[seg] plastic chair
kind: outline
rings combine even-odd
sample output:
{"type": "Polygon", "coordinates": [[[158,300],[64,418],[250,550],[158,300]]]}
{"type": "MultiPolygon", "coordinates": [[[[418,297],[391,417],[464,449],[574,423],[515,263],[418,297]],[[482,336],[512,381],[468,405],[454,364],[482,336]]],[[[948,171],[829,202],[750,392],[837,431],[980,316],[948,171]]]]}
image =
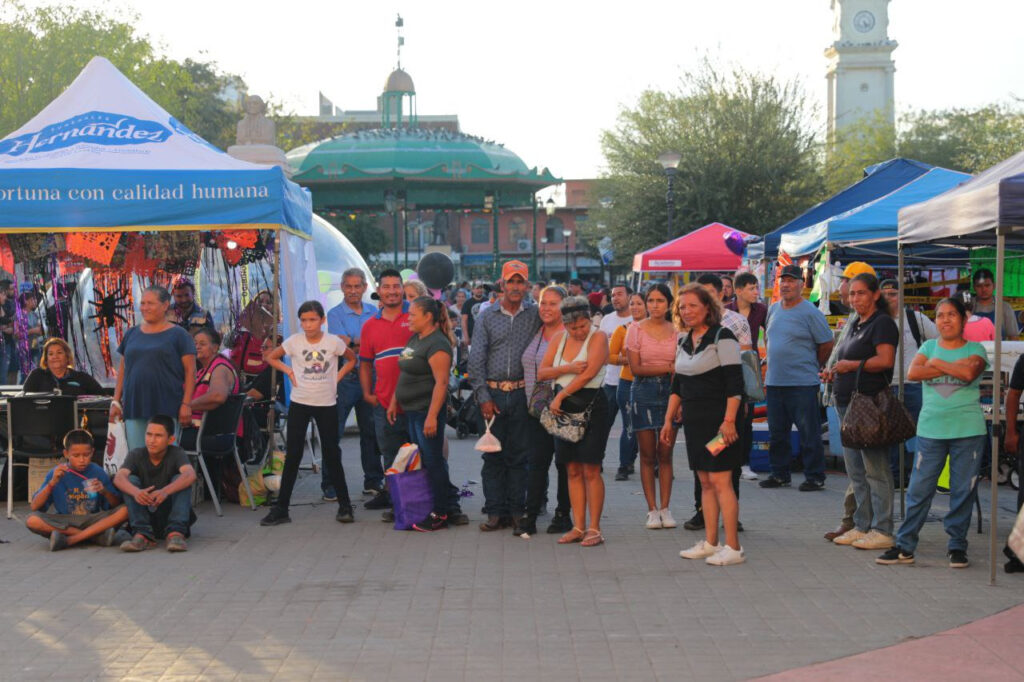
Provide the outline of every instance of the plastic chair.
{"type": "Polygon", "coordinates": [[[235,394],[228,397],[224,404],[214,410],[205,412],[200,425],[196,439],[196,450],[186,452],[191,457],[196,457],[209,490],[213,493],[213,502],[217,516],[223,516],[219,498],[219,492],[214,488],[204,455],[208,455],[219,458],[232,455],[249,498],[251,509],[255,510],[252,492],[248,482],[246,470],[240,458],[237,445],[236,433],[243,408],[250,398],[243,394],[235,394]],[[230,447],[220,450],[213,447],[219,436],[230,443],[230,447]]]}
{"type": "MultiPolygon", "coordinates": [[[[13,518],[13,468],[16,464],[14,458],[60,458],[63,453],[63,437],[78,425],[76,397],[51,394],[36,394],[28,396],[8,397],[7,402],[7,467],[8,471],[7,492],[7,519],[13,518]]],[[[16,466],[28,466],[27,462],[16,466]]],[[[30,490],[29,495],[35,492],[30,490]]]]}

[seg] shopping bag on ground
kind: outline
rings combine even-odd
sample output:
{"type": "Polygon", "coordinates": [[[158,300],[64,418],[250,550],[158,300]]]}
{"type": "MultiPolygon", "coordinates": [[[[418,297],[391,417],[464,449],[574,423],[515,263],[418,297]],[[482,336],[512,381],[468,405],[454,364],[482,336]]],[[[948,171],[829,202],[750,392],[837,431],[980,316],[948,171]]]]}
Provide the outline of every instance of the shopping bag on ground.
{"type": "Polygon", "coordinates": [[[475,449],[482,452],[489,453],[498,452],[502,450],[501,442],[491,433],[490,429],[494,421],[494,416],[490,419],[485,421],[485,433],[480,437],[475,445],[475,449]]]}
{"type": "Polygon", "coordinates": [[[1010,549],[1014,552],[1019,560],[1024,561],[1024,508],[1018,514],[1016,521],[1009,536],[1007,544],[1010,549]]]}
{"type": "Polygon", "coordinates": [[[109,422],[107,441],[103,461],[103,468],[109,476],[114,477],[123,463],[128,453],[128,448],[125,424],[123,419],[109,422]]]}
{"type": "Polygon", "coordinates": [[[398,451],[392,466],[385,472],[388,474],[409,471],[413,471],[421,468],[421,461],[419,447],[415,444],[405,443],[398,451]]]}
{"type": "Polygon", "coordinates": [[[421,521],[429,515],[433,509],[433,502],[427,470],[421,468],[417,470],[390,474],[386,475],[387,487],[393,504],[394,520],[394,529],[399,530],[410,530],[414,523],[421,521]]]}

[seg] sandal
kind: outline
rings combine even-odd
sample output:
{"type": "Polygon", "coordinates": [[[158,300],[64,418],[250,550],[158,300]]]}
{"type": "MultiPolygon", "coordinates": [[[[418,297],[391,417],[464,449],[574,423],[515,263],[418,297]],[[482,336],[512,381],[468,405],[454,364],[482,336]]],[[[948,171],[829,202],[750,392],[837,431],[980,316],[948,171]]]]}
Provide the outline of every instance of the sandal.
{"type": "Polygon", "coordinates": [[[581,543],[581,546],[586,547],[593,547],[604,543],[604,538],[600,531],[596,529],[590,528],[586,531],[584,538],[581,543]]]}
{"type": "Polygon", "coordinates": [[[585,534],[583,530],[574,526],[570,531],[561,536],[558,541],[558,544],[569,544],[579,542],[584,538],[585,534]]]}

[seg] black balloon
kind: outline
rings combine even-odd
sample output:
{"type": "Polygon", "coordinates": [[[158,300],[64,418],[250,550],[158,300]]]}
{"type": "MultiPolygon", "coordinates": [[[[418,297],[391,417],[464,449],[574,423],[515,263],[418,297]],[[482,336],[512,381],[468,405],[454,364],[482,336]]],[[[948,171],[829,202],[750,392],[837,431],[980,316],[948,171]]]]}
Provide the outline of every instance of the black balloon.
{"type": "Polygon", "coordinates": [[[445,254],[438,252],[433,252],[425,255],[419,262],[416,270],[419,278],[429,289],[442,289],[452,282],[454,278],[454,266],[452,260],[445,254]]]}

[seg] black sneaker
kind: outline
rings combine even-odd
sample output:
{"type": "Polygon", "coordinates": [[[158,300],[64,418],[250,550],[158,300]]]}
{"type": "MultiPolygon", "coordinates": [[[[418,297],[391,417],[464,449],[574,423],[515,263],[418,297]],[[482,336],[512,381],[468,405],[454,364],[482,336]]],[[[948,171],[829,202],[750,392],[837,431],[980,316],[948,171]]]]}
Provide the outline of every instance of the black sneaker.
{"type": "Polygon", "coordinates": [[[824,490],[824,482],[822,481],[806,480],[799,485],[798,490],[803,492],[816,491],[824,490]]]}
{"type": "Polygon", "coordinates": [[[790,481],[784,481],[773,476],[769,476],[769,478],[759,482],[759,487],[772,489],[775,488],[790,487],[790,481]]]}
{"type": "Polygon", "coordinates": [[[364,508],[368,510],[380,510],[392,508],[392,502],[390,496],[386,491],[382,491],[363,504],[364,508]]]}
{"type": "Polygon", "coordinates": [[[969,561],[965,550],[954,549],[949,551],[947,554],[949,561],[949,566],[952,568],[965,568],[969,566],[969,561]]]}
{"type": "Polygon", "coordinates": [[[566,533],[573,528],[573,523],[568,514],[556,512],[546,530],[546,534],[562,534],[566,533]]]}
{"type": "Polygon", "coordinates": [[[260,526],[274,526],[292,522],[288,513],[288,512],[277,507],[273,507],[268,513],[260,522],[260,526]]]}
{"type": "Polygon", "coordinates": [[[395,515],[392,510],[388,510],[383,512],[381,518],[381,522],[392,523],[395,521],[395,515]]]}
{"type": "Polygon", "coordinates": [[[899,546],[893,546],[875,560],[877,564],[885,565],[900,564],[913,564],[915,560],[913,553],[904,551],[899,546]]]}
{"type": "Polygon", "coordinates": [[[464,526],[469,524],[469,516],[460,511],[448,512],[448,526],[464,526]]]}
{"type": "Polygon", "coordinates": [[[330,502],[335,502],[339,499],[335,490],[332,486],[328,486],[327,488],[322,490],[322,500],[330,502]]]}
{"type": "Polygon", "coordinates": [[[744,532],[744,528],[742,522],[737,521],[737,532],[744,532]]]}
{"type": "Polygon", "coordinates": [[[697,510],[691,518],[683,524],[684,529],[689,530],[701,530],[705,528],[705,522],[702,510],[697,510]]]}
{"type": "Polygon", "coordinates": [[[627,467],[627,473],[631,475],[635,474],[635,465],[632,464],[627,467]]]}
{"type": "Polygon", "coordinates": [[[385,491],[381,486],[381,488],[369,486],[365,486],[361,493],[365,496],[376,496],[385,491]]]}
{"type": "Polygon", "coordinates": [[[430,532],[442,529],[448,527],[448,519],[447,515],[439,515],[432,511],[423,521],[412,524],[412,529],[421,532],[430,532]]]}
{"type": "Polygon", "coordinates": [[[346,506],[344,507],[340,507],[336,515],[336,521],[343,523],[354,523],[354,516],[352,506],[346,506]]]}
{"type": "Polygon", "coordinates": [[[628,468],[619,467],[614,480],[617,481],[627,481],[629,477],[628,468]]]}
{"type": "Polygon", "coordinates": [[[535,518],[530,516],[523,516],[515,523],[512,533],[516,536],[521,536],[525,534],[531,535],[535,535],[538,533],[535,518]]]}
{"type": "Polygon", "coordinates": [[[49,547],[50,551],[58,551],[64,549],[68,546],[67,536],[55,530],[51,532],[49,540],[49,547]]]}

